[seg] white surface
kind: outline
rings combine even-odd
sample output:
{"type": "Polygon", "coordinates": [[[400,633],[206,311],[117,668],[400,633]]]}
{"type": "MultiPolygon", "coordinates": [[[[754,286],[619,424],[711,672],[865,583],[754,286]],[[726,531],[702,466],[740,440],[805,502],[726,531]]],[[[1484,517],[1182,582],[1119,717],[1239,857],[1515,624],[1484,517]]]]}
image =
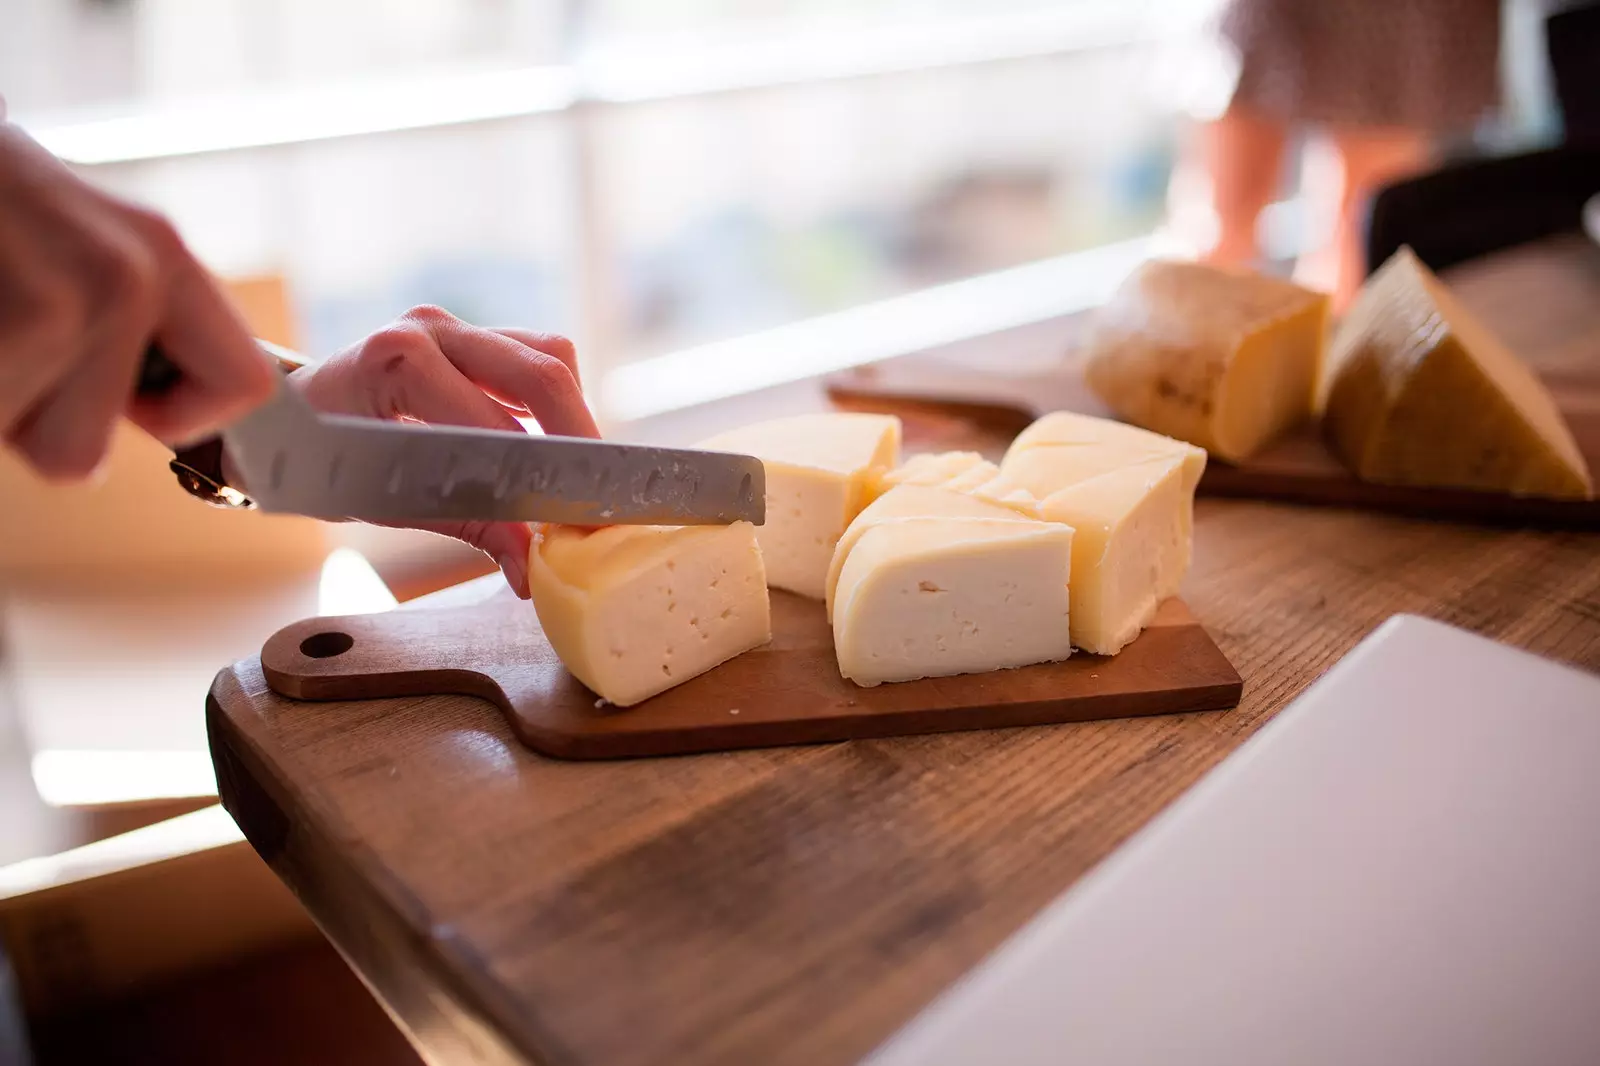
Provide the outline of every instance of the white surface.
{"type": "Polygon", "coordinates": [[[1402,616],[1385,624],[1288,709],[874,1055],[871,1066],[1042,1066],[1048,1064],[1231,1066],[1449,1063],[1453,1066],[1552,1066],[1600,1060],[1600,679],[1429,621],[1402,616]]]}

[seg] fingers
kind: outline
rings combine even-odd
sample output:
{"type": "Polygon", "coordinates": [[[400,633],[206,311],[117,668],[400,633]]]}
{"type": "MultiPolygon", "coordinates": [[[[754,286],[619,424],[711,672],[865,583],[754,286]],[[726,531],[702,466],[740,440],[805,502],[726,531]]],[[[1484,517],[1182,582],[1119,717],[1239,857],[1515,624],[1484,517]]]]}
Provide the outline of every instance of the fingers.
{"type": "Polygon", "coordinates": [[[581,390],[582,385],[576,349],[572,341],[564,336],[518,328],[497,328],[492,331],[559,360],[569,371],[581,390]]]}
{"type": "Polygon", "coordinates": [[[276,384],[276,374],[227,298],[183,245],[181,240],[165,219],[129,209],[135,225],[162,269],[164,288],[161,315],[154,339],[183,376],[178,386],[158,398],[136,398],[129,407],[129,417],[149,433],[169,444],[192,439],[221,428],[271,397],[276,384]]]}
{"type": "Polygon", "coordinates": [[[369,414],[382,418],[410,417],[424,422],[523,432],[516,419],[457,369],[428,329],[404,319],[374,334],[360,345],[353,366],[369,414]]]}
{"type": "Polygon", "coordinates": [[[547,434],[598,438],[598,428],[584,401],[575,375],[562,358],[540,350],[504,334],[467,325],[441,309],[424,307],[408,312],[404,319],[426,329],[452,364],[472,382],[528,411],[547,434]]]}

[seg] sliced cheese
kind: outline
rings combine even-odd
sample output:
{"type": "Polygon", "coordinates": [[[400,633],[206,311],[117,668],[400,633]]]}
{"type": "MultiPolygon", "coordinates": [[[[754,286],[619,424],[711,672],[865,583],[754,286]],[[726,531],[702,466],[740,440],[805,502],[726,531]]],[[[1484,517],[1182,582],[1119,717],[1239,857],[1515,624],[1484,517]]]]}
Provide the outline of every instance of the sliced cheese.
{"type": "Polygon", "coordinates": [[[1330,357],[1325,426],[1332,447],[1359,477],[1377,482],[1458,488],[1564,498],[1588,498],[1594,494],[1590,471],[1556,404],[1536,375],[1470,313],[1409,249],[1400,250],[1368,281],[1337,332],[1330,357]]]}
{"type": "MultiPolygon", "coordinates": [[[[825,604],[831,618],[839,575],[854,545],[867,530],[886,522],[909,518],[975,518],[1001,520],[1030,521],[1030,517],[1010,507],[985,500],[974,495],[937,485],[903,484],[889,490],[864,509],[840,537],[830,564],[825,587],[825,604]]],[[[991,478],[994,465],[985,463],[991,478]]]]}
{"type": "Polygon", "coordinates": [[[529,579],[531,597],[547,639],[567,669],[597,695],[619,706],[630,706],[685,681],[771,639],[770,613],[764,568],[754,526],[743,521],[727,526],[663,527],[613,526],[590,533],[568,527],[548,527],[536,537],[530,556],[529,579]]]}
{"type": "Polygon", "coordinates": [[[901,432],[900,420],[892,416],[851,413],[832,413],[800,416],[761,423],[724,433],[701,442],[697,447],[752,455],[762,460],[766,471],[766,518],[756,535],[764,556],[768,585],[820,599],[824,596],[825,579],[838,537],[871,498],[883,474],[898,463],[901,432]]]}
{"type": "Polygon", "coordinates": [[[1096,315],[1088,337],[1085,371],[1089,384],[1118,416],[1160,433],[1186,440],[1230,461],[1244,460],[1312,414],[1326,327],[1328,297],[1281,280],[1188,262],[1149,261],[1136,270],[1096,315]]]}
{"type": "Polygon", "coordinates": [[[1150,621],[1161,601],[1176,594],[1190,562],[1193,524],[1193,492],[1182,457],[1158,457],[1078,482],[1043,499],[1037,508],[1040,517],[1073,527],[1071,579],[1072,645],[1095,654],[1113,655],[1133,640],[1150,621]]]}
{"type": "Polygon", "coordinates": [[[1068,582],[1072,560],[1073,531],[1065,526],[1033,521],[948,518],[902,518],[872,526],[854,543],[841,570],[832,618],[840,674],[862,686],[928,677],[987,671],[1065,659],[1071,651],[1068,582]]]}
{"type": "Polygon", "coordinates": [[[1015,439],[1001,462],[999,475],[977,491],[987,498],[1001,499],[1020,490],[1040,500],[1073,484],[1153,459],[1180,458],[1185,483],[1191,494],[1205,469],[1206,453],[1193,445],[1122,423],[1071,412],[1057,412],[1039,418],[1015,439]]]}
{"type": "Polygon", "coordinates": [[[951,451],[947,452],[919,454],[906,459],[904,463],[884,473],[878,480],[879,493],[900,485],[932,486],[945,484],[976,471],[987,473],[994,467],[975,452],[951,451]]]}

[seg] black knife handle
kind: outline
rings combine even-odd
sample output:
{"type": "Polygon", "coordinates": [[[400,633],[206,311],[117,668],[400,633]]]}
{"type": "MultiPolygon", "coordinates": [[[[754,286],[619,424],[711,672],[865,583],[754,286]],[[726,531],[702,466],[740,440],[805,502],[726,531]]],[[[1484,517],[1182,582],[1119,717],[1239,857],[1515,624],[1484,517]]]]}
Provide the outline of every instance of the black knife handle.
{"type": "Polygon", "coordinates": [[[136,387],[136,395],[142,398],[153,398],[166,394],[176,387],[183,377],[181,370],[168,359],[157,344],[151,342],[144,355],[136,387]]]}

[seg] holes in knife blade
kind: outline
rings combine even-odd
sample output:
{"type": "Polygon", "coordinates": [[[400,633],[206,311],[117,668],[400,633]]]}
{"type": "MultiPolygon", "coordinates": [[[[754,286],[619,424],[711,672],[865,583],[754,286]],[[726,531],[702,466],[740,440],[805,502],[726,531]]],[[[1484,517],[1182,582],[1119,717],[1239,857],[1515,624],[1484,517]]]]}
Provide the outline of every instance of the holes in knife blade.
{"type": "Polygon", "coordinates": [[[348,652],[354,645],[354,638],[347,633],[336,631],[324,631],[312,635],[304,639],[300,645],[300,653],[308,658],[319,659],[331,658],[348,652]]]}

